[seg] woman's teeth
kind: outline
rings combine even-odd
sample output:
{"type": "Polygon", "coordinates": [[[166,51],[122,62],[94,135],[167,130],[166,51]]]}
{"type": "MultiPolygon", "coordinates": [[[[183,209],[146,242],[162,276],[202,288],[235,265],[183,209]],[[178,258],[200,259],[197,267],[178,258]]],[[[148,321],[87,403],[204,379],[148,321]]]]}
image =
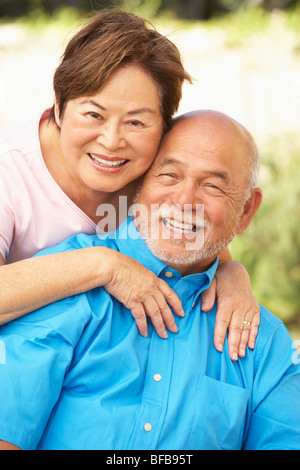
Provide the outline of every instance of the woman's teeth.
{"type": "Polygon", "coordinates": [[[127,160],[121,160],[111,161],[102,159],[92,154],[89,154],[90,157],[97,163],[103,166],[108,167],[119,167],[123,165],[127,160]]]}

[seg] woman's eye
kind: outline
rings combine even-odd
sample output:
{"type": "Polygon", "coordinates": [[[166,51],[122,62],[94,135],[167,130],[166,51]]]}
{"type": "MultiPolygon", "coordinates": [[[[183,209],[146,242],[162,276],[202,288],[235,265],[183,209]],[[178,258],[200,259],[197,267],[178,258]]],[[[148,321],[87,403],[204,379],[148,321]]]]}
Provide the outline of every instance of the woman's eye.
{"type": "Polygon", "coordinates": [[[142,127],[143,125],[144,124],[140,121],[136,120],[131,120],[133,121],[129,121],[129,125],[132,127],[142,127]]]}
{"type": "Polygon", "coordinates": [[[91,112],[87,113],[89,117],[91,117],[93,119],[97,120],[102,119],[102,116],[99,114],[95,112],[91,112]]]}

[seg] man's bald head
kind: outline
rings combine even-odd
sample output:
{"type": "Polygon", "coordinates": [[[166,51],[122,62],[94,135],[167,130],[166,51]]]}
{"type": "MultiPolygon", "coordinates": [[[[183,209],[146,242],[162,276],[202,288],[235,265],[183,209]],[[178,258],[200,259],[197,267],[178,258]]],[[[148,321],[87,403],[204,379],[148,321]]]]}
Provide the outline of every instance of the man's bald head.
{"type": "Polygon", "coordinates": [[[245,199],[249,197],[252,190],[258,186],[259,177],[260,159],[259,153],[254,139],[250,132],[240,123],[229,116],[221,112],[212,110],[198,110],[180,116],[174,119],[172,128],[169,132],[170,134],[180,132],[188,138],[204,138],[211,139],[213,135],[222,141],[229,142],[231,137],[233,150],[238,150],[240,159],[244,162],[244,170],[246,194],[245,199]]]}

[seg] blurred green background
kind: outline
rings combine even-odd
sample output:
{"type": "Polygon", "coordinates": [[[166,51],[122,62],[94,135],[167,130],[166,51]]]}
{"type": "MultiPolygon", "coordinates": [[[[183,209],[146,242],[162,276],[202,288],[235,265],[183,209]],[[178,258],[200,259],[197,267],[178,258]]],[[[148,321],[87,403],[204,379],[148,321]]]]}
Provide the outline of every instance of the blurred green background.
{"type": "Polygon", "coordinates": [[[260,150],[262,163],[260,185],[264,193],[264,201],[250,228],[232,242],[231,250],[234,257],[245,265],[251,277],[253,288],[258,300],[284,321],[295,340],[300,337],[300,238],[298,232],[300,220],[300,143],[299,128],[300,104],[300,1],[282,0],[131,0],[116,1],[65,0],[0,0],[0,126],[21,122],[53,104],[52,76],[65,46],[87,12],[107,7],[119,7],[139,14],[152,21],[159,31],[169,36],[179,46],[187,69],[195,79],[194,85],[185,85],[179,113],[199,108],[216,109],[227,113],[247,126],[256,138],[260,150]]]}

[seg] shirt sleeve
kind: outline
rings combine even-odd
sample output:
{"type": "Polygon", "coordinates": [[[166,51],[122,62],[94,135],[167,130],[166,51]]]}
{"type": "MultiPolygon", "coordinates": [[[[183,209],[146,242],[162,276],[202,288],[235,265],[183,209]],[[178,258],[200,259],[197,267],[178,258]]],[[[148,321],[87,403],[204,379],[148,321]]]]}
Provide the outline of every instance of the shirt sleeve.
{"type": "Polygon", "coordinates": [[[3,202],[1,198],[1,193],[0,195],[0,252],[5,260],[7,256],[8,256],[12,242],[14,230],[14,216],[12,212],[8,206],[3,202]]]}
{"type": "Polygon", "coordinates": [[[300,361],[295,359],[295,349],[291,338],[284,325],[280,322],[260,354],[254,382],[253,395],[253,409],[249,429],[244,446],[244,450],[292,450],[299,449],[300,437],[300,361]]]}
{"type": "Polygon", "coordinates": [[[69,369],[72,359],[74,349],[84,329],[85,320],[82,314],[83,308],[86,316],[89,309],[85,296],[78,296],[57,302],[41,309],[18,320],[3,326],[0,330],[0,339],[2,358],[0,366],[0,439],[12,443],[24,450],[34,450],[38,445],[52,411],[60,395],[63,385],[65,375],[69,369]]]}
{"type": "Polygon", "coordinates": [[[106,245],[103,243],[101,243],[101,240],[99,241],[96,235],[91,235],[80,233],[70,237],[58,244],[44,249],[35,254],[33,257],[37,257],[41,256],[54,254],[90,247],[97,245],[97,246],[106,245]]]}

